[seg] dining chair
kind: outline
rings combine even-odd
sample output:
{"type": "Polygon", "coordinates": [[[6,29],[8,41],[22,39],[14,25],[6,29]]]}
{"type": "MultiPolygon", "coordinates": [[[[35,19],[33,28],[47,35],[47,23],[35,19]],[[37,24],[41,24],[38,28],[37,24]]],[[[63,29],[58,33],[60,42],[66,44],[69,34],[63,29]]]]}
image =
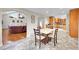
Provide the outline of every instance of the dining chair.
{"type": "Polygon", "coordinates": [[[45,36],[42,36],[40,32],[40,29],[34,29],[35,41],[35,47],[36,45],[37,40],[39,43],[39,49],[41,46],[41,40],[45,39],[45,36]]]}
{"type": "Polygon", "coordinates": [[[57,37],[58,29],[55,29],[55,38],[57,44],[57,37]]]}
{"type": "Polygon", "coordinates": [[[57,40],[57,35],[58,29],[56,29],[52,32],[54,33],[49,34],[48,38],[49,37],[52,39],[54,39],[54,46],[56,46],[57,40]]]}

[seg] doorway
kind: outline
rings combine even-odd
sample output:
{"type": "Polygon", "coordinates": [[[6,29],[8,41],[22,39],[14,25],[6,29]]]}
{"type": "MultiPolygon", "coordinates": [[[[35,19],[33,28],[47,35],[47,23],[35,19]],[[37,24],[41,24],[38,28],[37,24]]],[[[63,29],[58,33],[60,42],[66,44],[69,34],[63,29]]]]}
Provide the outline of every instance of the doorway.
{"type": "Polygon", "coordinates": [[[26,38],[27,32],[27,27],[26,18],[24,14],[20,12],[14,11],[8,11],[7,13],[6,11],[4,15],[3,13],[2,20],[2,39],[3,45],[5,45],[9,43],[18,41],[23,39],[26,38]]]}

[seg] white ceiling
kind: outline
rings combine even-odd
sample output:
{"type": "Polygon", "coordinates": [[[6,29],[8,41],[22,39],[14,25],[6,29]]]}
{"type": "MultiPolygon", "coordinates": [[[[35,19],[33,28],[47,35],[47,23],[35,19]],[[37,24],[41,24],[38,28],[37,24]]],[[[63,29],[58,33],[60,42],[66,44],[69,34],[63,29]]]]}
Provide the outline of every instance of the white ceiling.
{"type": "Polygon", "coordinates": [[[73,9],[73,8],[22,8],[22,9],[12,9],[10,8],[10,9],[6,9],[6,8],[5,9],[3,8],[3,9],[0,9],[0,11],[2,11],[4,13],[6,12],[6,15],[7,13],[13,13],[16,12],[16,10],[20,11],[19,10],[22,10],[25,13],[27,11],[27,12],[33,12],[33,13],[37,13],[41,15],[45,15],[45,16],[55,16],[55,17],[61,17],[61,18],[69,13],[68,12],[70,9],[73,9]],[[9,10],[10,10],[10,11],[9,10]],[[11,10],[12,10],[12,11],[11,10]],[[10,11],[11,11],[11,12],[10,11]]]}
{"type": "Polygon", "coordinates": [[[37,13],[48,16],[54,16],[63,15],[67,14],[70,9],[71,8],[27,8],[27,10],[37,13]]]}

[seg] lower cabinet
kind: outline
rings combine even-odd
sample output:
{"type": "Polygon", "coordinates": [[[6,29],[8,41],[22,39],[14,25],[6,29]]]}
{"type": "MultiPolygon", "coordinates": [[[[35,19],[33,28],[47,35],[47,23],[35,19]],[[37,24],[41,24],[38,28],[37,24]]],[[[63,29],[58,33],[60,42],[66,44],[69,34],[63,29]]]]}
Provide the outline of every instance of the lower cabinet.
{"type": "Polygon", "coordinates": [[[12,26],[10,27],[9,28],[9,32],[12,34],[22,33],[26,32],[26,26],[12,26]]]}

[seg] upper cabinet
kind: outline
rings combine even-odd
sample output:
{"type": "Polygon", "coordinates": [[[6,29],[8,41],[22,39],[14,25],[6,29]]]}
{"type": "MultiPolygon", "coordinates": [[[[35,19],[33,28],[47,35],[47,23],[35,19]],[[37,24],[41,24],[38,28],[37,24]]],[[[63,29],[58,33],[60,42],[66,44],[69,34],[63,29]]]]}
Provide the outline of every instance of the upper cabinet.
{"type": "Polygon", "coordinates": [[[50,16],[48,22],[50,23],[46,26],[48,27],[52,29],[53,29],[53,16],[50,16]]]}
{"type": "Polygon", "coordinates": [[[49,18],[49,24],[53,24],[53,17],[51,15],[49,18]]]}
{"type": "Polygon", "coordinates": [[[63,19],[59,18],[57,18],[52,16],[50,17],[49,18],[49,26],[47,27],[52,28],[61,28],[65,30],[66,30],[66,18],[61,18],[63,19]]]}
{"type": "Polygon", "coordinates": [[[71,10],[70,11],[69,16],[70,20],[69,33],[71,37],[79,38],[78,37],[78,25],[79,17],[78,19],[79,15],[79,9],[73,9],[71,10]]]}

